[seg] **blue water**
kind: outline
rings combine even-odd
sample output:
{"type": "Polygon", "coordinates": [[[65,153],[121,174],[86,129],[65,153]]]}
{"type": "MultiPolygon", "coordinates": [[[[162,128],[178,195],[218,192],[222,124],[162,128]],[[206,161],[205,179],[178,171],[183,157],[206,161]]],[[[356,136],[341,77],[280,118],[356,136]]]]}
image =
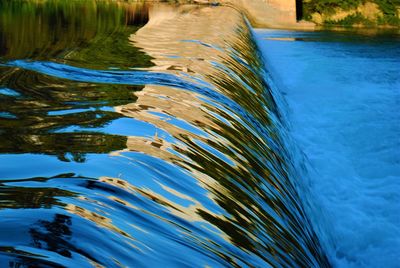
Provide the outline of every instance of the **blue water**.
{"type": "Polygon", "coordinates": [[[0,1],[0,267],[312,267],[331,267],[330,262],[308,209],[307,195],[300,191],[304,187],[288,137],[284,112],[279,104],[277,92],[268,78],[248,24],[242,15],[228,7],[149,5],[110,1],[0,1]]]}
{"type": "Polygon", "coordinates": [[[157,5],[108,1],[15,1],[0,1],[0,267],[361,267],[395,267],[399,261],[399,132],[400,54],[397,35],[372,36],[322,32],[311,33],[259,30],[253,32],[243,15],[228,7],[157,5]]]}
{"type": "Polygon", "coordinates": [[[399,267],[400,259],[400,74],[400,35],[363,35],[351,33],[301,32],[257,30],[256,37],[265,59],[266,67],[282,94],[288,108],[287,116],[291,134],[306,159],[306,164],[309,175],[304,179],[309,187],[315,212],[314,221],[321,228],[319,236],[325,240],[330,249],[328,251],[333,264],[338,267],[399,267]]]}

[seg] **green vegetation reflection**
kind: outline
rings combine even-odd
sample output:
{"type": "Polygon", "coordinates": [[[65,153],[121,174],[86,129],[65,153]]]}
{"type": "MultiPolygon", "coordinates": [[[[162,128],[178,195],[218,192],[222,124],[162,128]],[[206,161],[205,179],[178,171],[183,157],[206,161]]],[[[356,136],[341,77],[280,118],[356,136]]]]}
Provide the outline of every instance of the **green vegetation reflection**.
{"type": "Polygon", "coordinates": [[[0,59],[7,60],[26,58],[38,60],[54,60],[82,67],[102,69],[113,67],[117,68],[140,67],[147,67],[151,65],[149,56],[139,51],[129,40],[129,36],[134,33],[148,21],[148,6],[142,3],[135,3],[100,1],[51,1],[0,1],[0,59]]]}
{"type": "MultiPolygon", "coordinates": [[[[34,72],[16,68],[0,67],[0,153],[42,153],[56,156],[62,161],[84,162],[86,153],[105,153],[126,148],[127,137],[105,133],[104,129],[109,123],[122,117],[113,107],[135,102],[137,98],[134,93],[142,89],[142,86],[83,83],[54,78],[34,72]],[[75,132],[70,129],[84,129],[84,131],[75,132]]],[[[151,58],[129,41],[129,36],[133,34],[148,21],[148,8],[145,4],[103,1],[17,1],[0,1],[0,63],[18,59],[48,61],[53,61],[91,69],[106,69],[111,68],[126,69],[132,67],[152,67],[151,58]]]]}

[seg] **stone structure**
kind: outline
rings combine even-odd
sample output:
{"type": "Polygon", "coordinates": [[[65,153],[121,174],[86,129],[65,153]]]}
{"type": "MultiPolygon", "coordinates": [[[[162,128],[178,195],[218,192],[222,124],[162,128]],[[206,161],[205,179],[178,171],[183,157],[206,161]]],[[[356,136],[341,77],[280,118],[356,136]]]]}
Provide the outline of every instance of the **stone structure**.
{"type": "Polygon", "coordinates": [[[297,19],[296,8],[301,1],[302,0],[217,0],[197,0],[198,3],[219,3],[225,5],[231,5],[245,12],[252,24],[256,27],[287,28],[309,29],[314,27],[314,23],[304,22],[298,22],[297,19]]]}

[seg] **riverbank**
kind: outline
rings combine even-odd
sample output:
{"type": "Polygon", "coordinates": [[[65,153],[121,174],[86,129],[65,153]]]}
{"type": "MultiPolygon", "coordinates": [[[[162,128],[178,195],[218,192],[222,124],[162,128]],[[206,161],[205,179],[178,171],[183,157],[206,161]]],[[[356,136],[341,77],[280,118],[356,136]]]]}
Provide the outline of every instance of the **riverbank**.
{"type": "Polygon", "coordinates": [[[314,0],[308,0],[303,2],[302,10],[304,19],[313,22],[317,25],[322,26],[329,26],[362,27],[397,28],[400,26],[400,1],[371,0],[363,1],[343,1],[337,2],[333,1],[326,3],[314,0]]]}
{"type": "Polygon", "coordinates": [[[323,3],[314,0],[296,1],[286,1],[268,0],[270,1],[256,0],[247,1],[241,0],[221,0],[217,1],[203,0],[194,0],[199,4],[212,4],[232,6],[244,13],[251,23],[253,27],[258,28],[291,29],[289,30],[319,30],[324,29],[337,30],[341,28],[399,29],[400,23],[400,2],[379,0],[357,1],[346,1],[323,3]]]}

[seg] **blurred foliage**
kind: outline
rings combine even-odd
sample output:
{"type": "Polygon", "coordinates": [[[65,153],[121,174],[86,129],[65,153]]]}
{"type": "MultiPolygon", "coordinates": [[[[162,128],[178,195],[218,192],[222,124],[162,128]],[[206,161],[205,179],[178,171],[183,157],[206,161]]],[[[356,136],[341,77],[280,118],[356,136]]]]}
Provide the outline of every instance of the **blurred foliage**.
{"type": "Polygon", "coordinates": [[[357,12],[355,13],[350,15],[343,19],[338,21],[328,20],[325,21],[325,24],[330,25],[339,25],[347,27],[350,27],[354,25],[358,25],[373,26],[374,24],[375,23],[362,15],[361,13],[357,12]]]}
{"type": "Polygon", "coordinates": [[[70,0],[26,1],[19,0],[9,1],[0,1],[0,59],[7,60],[22,58],[28,58],[38,60],[45,60],[51,58],[56,61],[91,68],[99,68],[103,69],[111,66],[121,68],[134,67],[149,67],[151,58],[138,50],[129,40],[129,36],[134,33],[149,20],[147,6],[142,3],[133,3],[89,0],[85,1],[70,0]]]}
{"type": "Polygon", "coordinates": [[[330,14],[334,13],[336,8],[341,8],[345,10],[349,10],[358,6],[366,2],[366,0],[311,0],[309,1],[304,1],[303,4],[304,14],[305,16],[310,15],[313,13],[321,13],[330,14]]]}
{"type": "Polygon", "coordinates": [[[317,13],[327,15],[333,15],[336,11],[339,8],[343,10],[351,10],[356,8],[360,5],[367,3],[367,2],[376,3],[379,7],[383,15],[379,17],[377,21],[372,21],[366,18],[362,14],[358,13],[350,15],[346,18],[338,21],[326,21],[327,24],[350,25],[357,24],[361,23],[367,26],[371,26],[375,24],[382,25],[400,25],[399,13],[400,5],[400,0],[311,0],[307,1],[303,1],[303,15],[304,19],[308,20],[312,19],[312,14],[317,13]]]}
{"type": "Polygon", "coordinates": [[[396,25],[400,25],[399,11],[400,9],[400,0],[375,0],[375,1],[379,6],[383,14],[384,15],[378,18],[378,23],[381,24],[396,25]]]}

